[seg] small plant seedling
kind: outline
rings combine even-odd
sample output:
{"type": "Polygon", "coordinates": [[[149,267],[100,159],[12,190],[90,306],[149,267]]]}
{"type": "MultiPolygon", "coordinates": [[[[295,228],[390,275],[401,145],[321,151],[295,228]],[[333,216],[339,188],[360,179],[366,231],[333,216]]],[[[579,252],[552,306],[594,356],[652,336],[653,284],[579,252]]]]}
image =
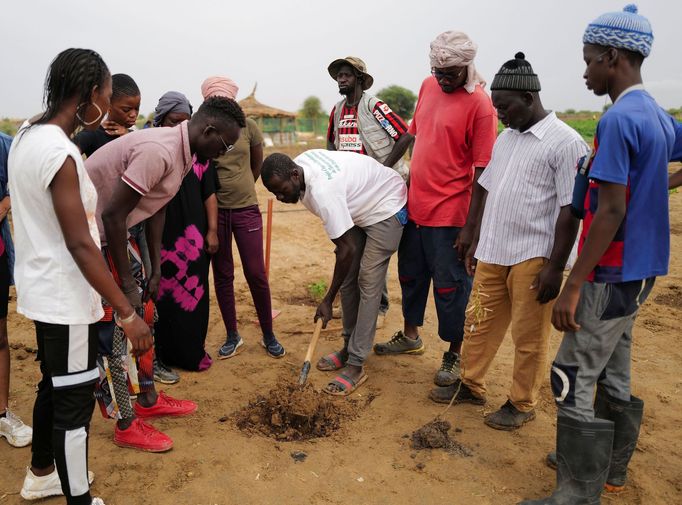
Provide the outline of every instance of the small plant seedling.
{"type": "Polygon", "coordinates": [[[327,291],[327,283],[323,280],[319,280],[319,281],[312,283],[308,285],[308,291],[311,297],[317,302],[321,302],[323,298],[327,291]]]}

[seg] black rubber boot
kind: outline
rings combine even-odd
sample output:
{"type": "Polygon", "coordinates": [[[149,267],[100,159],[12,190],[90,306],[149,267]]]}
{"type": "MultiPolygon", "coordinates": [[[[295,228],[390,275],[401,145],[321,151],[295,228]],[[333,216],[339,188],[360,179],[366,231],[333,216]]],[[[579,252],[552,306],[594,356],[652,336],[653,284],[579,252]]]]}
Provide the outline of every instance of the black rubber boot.
{"type": "Polygon", "coordinates": [[[606,485],[606,491],[615,492],[621,491],[626,482],[627,472],[627,467],[636,447],[643,415],[643,409],[644,403],[641,399],[631,396],[629,401],[618,399],[608,395],[603,388],[598,387],[595,402],[595,416],[604,419],[614,422],[614,437],[611,464],[606,485]]]}
{"type": "Polygon", "coordinates": [[[592,422],[580,422],[564,416],[559,416],[557,422],[557,485],[553,494],[549,497],[538,500],[524,500],[518,505],[599,505],[601,494],[608,474],[613,442],[613,422],[597,419],[592,422]]]}

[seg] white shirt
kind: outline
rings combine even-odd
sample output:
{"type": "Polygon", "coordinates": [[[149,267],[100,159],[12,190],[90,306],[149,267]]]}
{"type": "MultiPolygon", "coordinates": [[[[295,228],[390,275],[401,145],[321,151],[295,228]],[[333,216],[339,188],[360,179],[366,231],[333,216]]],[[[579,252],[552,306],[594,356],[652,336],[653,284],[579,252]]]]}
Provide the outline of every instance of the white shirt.
{"type": "Polygon", "coordinates": [[[302,196],[301,201],[305,207],[320,218],[330,239],[337,239],[354,226],[365,227],[378,223],[396,214],[407,204],[407,188],[401,176],[393,169],[385,166],[368,156],[355,153],[315,149],[304,152],[293,160],[303,169],[306,189],[302,196]]]}
{"type": "Polygon", "coordinates": [[[90,324],[99,320],[104,315],[101,304],[101,298],[86,280],[66,247],[63,234],[54,210],[51,191],[49,186],[68,156],[72,157],[76,165],[80,188],[80,194],[88,222],[90,234],[96,245],[100,244],[95,215],[97,199],[97,193],[86,172],[79,150],[60,128],[54,125],[36,125],[25,131],[20,131],[11,146],[8,162],[9,184],[12,197],[14,237],[16,251],[15,278],[17,293],[17,311],[32,320],[62,325],[90,324]]]}
{"type": "Polygon", "coordinates": [[[577,161],[589,152],[589,148],[577,132],[556,117],[553,112],[524,132],[507,128],[499,136],[494,146],[491,160],[477,182],[488,192],[475,258],[487,263],[509,266],[537,257],[549,258],[553,247],[556,222],[560,208],[571,204],[577,161]]]}

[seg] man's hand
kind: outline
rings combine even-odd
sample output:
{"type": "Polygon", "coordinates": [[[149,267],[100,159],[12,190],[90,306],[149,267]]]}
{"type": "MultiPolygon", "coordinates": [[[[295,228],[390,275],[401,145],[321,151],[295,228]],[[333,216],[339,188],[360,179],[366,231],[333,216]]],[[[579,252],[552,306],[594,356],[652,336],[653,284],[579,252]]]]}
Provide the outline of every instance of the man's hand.
{"type": "Polygon", "coordinates": [[[143,301],[146,302],[151,298],[154,302],[156,300],[158,293],[159,286],[160,280],[160,272],[153,272],[151,276],[148,279],[146,287],[143,298],[143,301]]]}
{"type": "Polygon", "coordinates": [[[476,251],[478,243],[478,241],[474,240],[467,251],[464,259],[465,267],[467,274],[472,277],[474,276],[477,263],[475,256],[476,251]]]}
{"type": "Polygon", "coordinates": [[[474,226],[469,225],[465,225],[459,232],[453,247],[457,250],[460,261],[464,261],[467,253],[473,241],[474,231],[474,226]]]}
{"type": "Polygon", "coordinates": [[[575,320],[575,314],[580,295],[580,287],[567,283],[554,304],[552,316],[552,323],[555,328],[560,331],[578,331],[580,327],[575,320]]]}
{"type": "Polygon", "coordinates": [[[211,255],[215,254],[218,250],[219,246],[219,242],[217,234],[215,231],[209,230],[206,235],[205,240],[205,249],[207,253],[211,255]]]}
{"type": "Polygon", "coordinates": [[[101,123],[102,127],[108,135],[118,137],[129,133],[128,129],[124,126],[117,123],[113,121],[108,120],[101,123]]]}
{"type": "Polygon", "coordinates": [[[318,305],[314,319],[315,323],[321,317],[323,321],[323,328],[326,328],[328,321],[332,319],[332,313],[333,311],[332,306],[332,302],[325,299],[318,305]]]}
{"type": "Polygon", "coordinates": [[[126,336],[130,341],[132,345],[132,354],[135,356],[139,356],[145,353],[145,352],[152,347],[153,341],[150,329],[146,322],[136,314],[134,318],[130,323],[122,323],[121,326],[126,336]]]}
{"type": "Polygon", "coordinates": [[[563,269],[559,268],[555,265],[547,262],[538,274],[532,284],[530,289],[538,290],[536,300],[541,304],[545,304],[556,298],[559,294],[563,277],[563,269]]]}

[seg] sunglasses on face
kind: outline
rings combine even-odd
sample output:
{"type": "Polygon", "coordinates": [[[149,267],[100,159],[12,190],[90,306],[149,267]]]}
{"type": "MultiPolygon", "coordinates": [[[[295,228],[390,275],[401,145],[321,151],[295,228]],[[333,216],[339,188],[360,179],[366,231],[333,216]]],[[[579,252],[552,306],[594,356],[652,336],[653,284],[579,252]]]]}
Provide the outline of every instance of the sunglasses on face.
{"type": "Polygon", "coordinates": [[[461,68],[458,73],[446,72],[442,71],[436,68],[431,68],[431,74],[438,80],[448,80],[453,81],[459,78],[462,74],[465,68],[461,68]]]}

